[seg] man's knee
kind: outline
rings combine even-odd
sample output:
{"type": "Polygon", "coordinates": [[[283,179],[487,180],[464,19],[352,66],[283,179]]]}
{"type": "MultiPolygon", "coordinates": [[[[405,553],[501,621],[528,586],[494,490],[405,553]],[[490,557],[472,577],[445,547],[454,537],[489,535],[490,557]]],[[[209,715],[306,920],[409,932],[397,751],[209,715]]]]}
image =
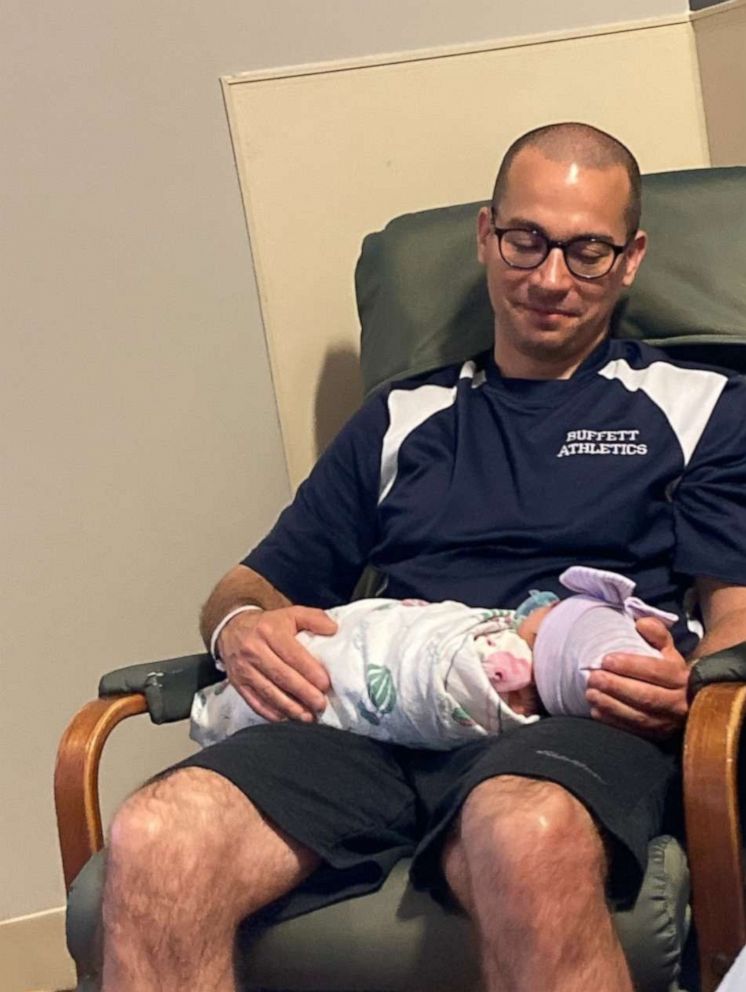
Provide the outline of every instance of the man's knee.
{"type": "Polygon", "coordinates": [[[212,772],[196,768],[186,768],[165,775],[146,785],[127,799],[114,816],[109,833],[109,862],[135,865],[146,860],[149,872],[157,871],[162,856],[167,854],[170,868],[174,868],[172,857],[187,859],[203,850],[207,857],[228,842],[234,820],[245,821],[251,807],[247,800],[231,783],[212,772]]]}
{"type": "Polygon", "coordinates": [[[115,816],[111,827],[107,864],[107,899],[111,901],[129,887],[164,894],[181,891],[185,882],[195,894],[213,893],[216,885],[222,885],[226,913],[244,916],[294,888],[318,866],[320,859],[314,852],[286,834],[258,810],[238,788],[222,776],[207,770],[191,767],[172,772],[152,782],[128,799],[115,816]]]}
{"type": "Polygon", "coordinates": [[[457,835],[459,844],[467,863],[477,857],[480,861],[489,853],[506,869],[541,869],[546,866],[572,862],[584,865],[591,872],[603,872],[605,865],[604,849],[598,830],[586,808],[569,792],[557,784],[514,776],[501,776],[481,782],[468,797],[462,810],[457,835]]]}

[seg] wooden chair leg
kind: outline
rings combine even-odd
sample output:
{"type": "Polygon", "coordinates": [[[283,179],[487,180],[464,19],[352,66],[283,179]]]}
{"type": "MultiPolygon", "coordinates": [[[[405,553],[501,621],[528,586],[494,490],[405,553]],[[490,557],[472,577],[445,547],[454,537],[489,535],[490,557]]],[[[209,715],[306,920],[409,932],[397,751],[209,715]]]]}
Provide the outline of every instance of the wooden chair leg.
{"type": "Polygon", "coordinates": [[[692,880],[693,912],[699,947],[702,992],[713,992],[741,949],[746,943],[746,902],[744,898],[744,871],[738,790],[738,757],[740,737],[746,711],[746,683],[723,683],[706,686],[695,698],[688,720],[684,752],[684,788],[687,841],[692,880]]]}
{"type": "Polygon", "coordinates": [[[103,847],[103,835],[99,802],[98,777],[101,754],[106,740],[113,729],[125,718],[148,711],[145,697],[141,693],[97,699],[86,704],[71,721],[63,736],[58,750],[54,781],[55,801],[59,837],[66,890],[89,858],[103,847]]]}

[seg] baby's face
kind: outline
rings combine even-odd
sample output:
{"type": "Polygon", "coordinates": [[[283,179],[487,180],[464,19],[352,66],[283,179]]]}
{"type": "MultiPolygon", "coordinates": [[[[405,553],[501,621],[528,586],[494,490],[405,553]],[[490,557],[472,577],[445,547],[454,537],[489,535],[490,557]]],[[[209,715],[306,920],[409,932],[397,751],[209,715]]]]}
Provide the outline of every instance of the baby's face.
{"type": "Polygon", "coordinates": [[[541,624],[546,616],[557,604],[552,602],[551,604],[537,608],[518,627],[517,632],[526,642],[532,649],[541,624]]]}

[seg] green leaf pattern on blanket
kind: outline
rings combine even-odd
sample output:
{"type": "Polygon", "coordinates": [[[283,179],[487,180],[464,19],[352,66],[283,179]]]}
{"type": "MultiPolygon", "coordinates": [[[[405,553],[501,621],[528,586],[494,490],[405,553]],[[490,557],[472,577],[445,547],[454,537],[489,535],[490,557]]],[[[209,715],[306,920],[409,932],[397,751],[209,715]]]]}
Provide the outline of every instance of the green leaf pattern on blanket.
{"type": "Polygon", "coordinates": [[[474,720],[469,715],[461,706],[457,705],[451,710],[451,717],[456,724],[465,727],[472,727],[476,725],[474,720]]]}
{"type": "Polygon", "coordinates": [[[370,710],[361,699],[357,706],[359,714],[367,721],[373,725],[378,726],[383,718],[394,710],[397,702],[397,695],[392,672],[388,667],[369,661],[368,654],[368,646],[366,634],[368,624],[363,624],[361,630],[354,635],[353,643],[363,658],[366,689],[371,706],[370,710]]]}
{"type": "Polygon", "coordinates": [[[383,665],[371,664],[366,664],[365,668],[366,682],[366,687],[372,710],[367,710],[362,701],[358,703],[358,710],[361,716],[374,725],[380,724],[382,718],[394,710],[397,699],[393,676],[390,669],[383,665]]]}

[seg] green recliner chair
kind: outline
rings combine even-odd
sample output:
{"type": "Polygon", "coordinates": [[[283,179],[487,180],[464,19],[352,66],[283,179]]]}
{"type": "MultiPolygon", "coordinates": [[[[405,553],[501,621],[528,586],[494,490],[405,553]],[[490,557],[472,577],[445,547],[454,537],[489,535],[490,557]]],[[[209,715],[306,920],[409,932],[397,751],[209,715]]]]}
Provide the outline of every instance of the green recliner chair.
{"type": "MultiPolygon", "coordinates": [[[[693,703],[686,734],[684,764],[688,859],[676,838],[664,836],[651,841],[648,868],[636,905],[615,913],[615,922],[638,989],[647,992],[696,992],[696,975],[682,982],[682,956],[690,929],[690,875],[703,992],[711,992],[746,939],[746,916],[737,775],[740,730],[746,710],[746,643],[697,662],[690,681],[693,703]]],[[[380,890],[259,931],[249,925],[240,929],[235,950],[240,989],[294,992],[477,992],[481,983],[469,920],[446,910],[407,884],[407,861],[402,861],[380,890]]],[[[651,235],[651,249],[635,284],[616,315],[614,334],[644,339],[680,355],[746,372],[746,167],[658,174],[644,177],[644,225],[651,235]]],[[[389,379],[460,360],[490,346],[493,322],[480,266],[476,263],[474,225],[478,203],[403,215],[365,240],[355,276],[362,331],[362,371],[368,392],[389,379]]],[[[101,749],[111,730],[125,717],[147,712],[155,724],[187,718],[194,691],[220,678],[206,654],[122,668],[102,677],[98,699],[86,705],[69,725],[59,749],[55,789],[64,874],[68,890],[67,944],[78,968],[78,992],[99,989],[101,955],[99,925],[103,862],[97,778],[101,749]]]]}

